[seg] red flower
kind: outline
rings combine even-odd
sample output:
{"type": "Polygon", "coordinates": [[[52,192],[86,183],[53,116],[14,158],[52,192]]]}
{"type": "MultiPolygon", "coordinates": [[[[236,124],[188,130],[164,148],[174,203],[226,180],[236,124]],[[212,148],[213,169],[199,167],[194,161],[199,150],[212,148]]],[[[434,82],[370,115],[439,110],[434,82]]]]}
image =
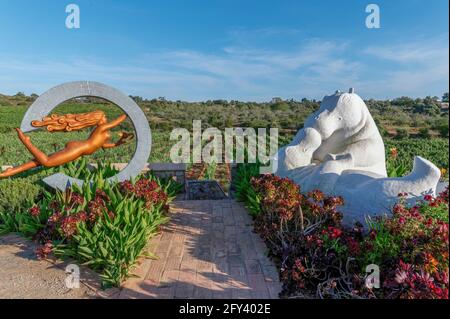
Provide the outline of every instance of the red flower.
{"type": "Polygon", "coordinates": [[[40,214],[40,208],[36,205],[35,205],[29,209],[29,213],[34,217],[38,217],[40,214]]]}
{"type": "Polygon", "coordinates": [[[71,195],[70,202],[71,205],[82,205],[84,203],[84,199],[80,194],[76,193],[72,193],[71,195]]]}
{"type": "Polygon", "coordinates": [[[341,237],[342,233],[342,230],[332,226],[329,226],[328,229],[328,235],[329,235],[331,239],[335,239],[341,237]]]}
{"type": "Polygon", "coordinates": [[[99,197],[96,197],[88,203],[89,221],[93,222],[97,220],[97,218],[101,218],[106,210],[106,206],[104,200],[99,197]]]}
{"type": "Polygon", "coordinates": [[[109,197],[103,190],[97,189],[96,192],[95,198],[98,199],[100,199],[104,201],[108,201],[110,200],[109,197]]]}
{"type": "Polygon", "coordinates": [[[59,222],[62,216],[61,212],[56,212],[52,214],[49,218],[49,222],[55,223],[59,222]]]}
{"type": "Polygon", "coordinates": [[[134,192],[134,186],[131,181],[128,180],[121,182],[119,185],[121,192],[125,194],[129,194],[134,192]]]}
{"type": "Polygon", "coordinates": [[[390,150],[390,154],[393,159],[397,158],[398,154],[398,152],[397,148],[391,148],[390,150]]]}
{"type": "Polygon", "coordinates": [[[66,237],[70,238],[75,234],[77,230],[77,226],[79,222],[83,222],[87,221],[88,217],[88,215],[83,211],[79,212],[79,213],[67,216],[63,218],[60,226],[61,230],[66,237]]]}

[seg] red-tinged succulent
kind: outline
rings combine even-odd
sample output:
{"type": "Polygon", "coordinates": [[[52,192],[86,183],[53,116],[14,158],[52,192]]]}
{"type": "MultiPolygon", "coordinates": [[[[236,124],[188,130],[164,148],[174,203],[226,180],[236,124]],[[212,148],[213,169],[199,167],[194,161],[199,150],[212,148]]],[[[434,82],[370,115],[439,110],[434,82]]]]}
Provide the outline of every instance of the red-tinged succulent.
{"type": "Polygon", "coordinates": [[[57,211],[58,212],[54,212],[50,217],[49,216],[48,223],[57,223],[61,220],[62,216],[63,216],[61,212],[57,211]]]}
{"type": "Polygon", "coordinates": [[[135,189],[133,183],[131,181],[127,180],[120,183],[119,186],[120,189],[123,194],[129,194],[133,193],[135,189]]]}
{"type": "Polygon", "coordinates": [[[76,235],[77,227],[78,223],[82,222],[86,222],[88,220],[88,216],[85,211],[81,211],[81,212],[63,217],[60,224],[60,228],[63,234],[66,238],[71,238],[75,233],[76,235]]]}
{"type": "Polygon", "coordinates": [[[448,188],[436,197],[426,196],[415,205],[409,206],[406,201],[408,194],[399,194],[399,201],[393,208],[391,217],[373,219],[376,226],[365,232],[363,225],[358,224],[348,229],[341,225],[342,215],[338,212],[339,206],[343,204],[343,199],[339,197],[327,196],[318,190],[302,195],[298,186],[286,179],[269,175],[251,179],[251,185],[260,198],[261,213],[256,215],[255,229],[267,243],[271,253],[280,264],[280,273],[284,284],[283,296],[294,296],[307,290],[319,293],[321,297],[334,298],[353,296],[359,298],[448,298],[448,262],[449,258],[448,197],[448,188]],[[383,280],[381,289],[368,289],[364,283],[365,273],[361,271],[374,260],[383,272],[383,280]]]}
{"type": "Polygon", "coordinates": [[[153,192],[159,188],[158,184],[154,181],[146,179],[139,179],[134,186],[134,191],[138,198],[145,198],[148,196],[153,192]]]}
{"type": "Polygon", "coordinates": [[[61,208],[61,204],[56,200],[52,200],[49,204],[49,206],[48,206],[51,210],[56,211],[60,210],[61,208]]]}
{"type": "Polygon", "coordinates": [[[438,199],[439,199],[443,202],[448,204],[449,200],[449,185],[447,185],[445,189],[440,193],[439,192],[438,199]]]}
{"type": "Polygon", "coordinates": [[[416,265],[406,263],[400,260],[393,278],[388,278],[385,283],[385,287],[390,289],[389,293],[391,297],[406,299],[448,299],[448,273],[441,273],[436,276],[434,276],[430,273],[416,265]]]}
{"type": "Polygon", "coordinates": [[[340,237],[343,233],[344,232],[340,229],[336,227],[330,226],[328,226],[328,228],[322,230],[322,235],[325,235],[327,238],[332,239],[336,239],[340,237]]]}
{"type": "Polygon", "coordinates": [[[104,202],[100,200],[96,199],[92,200],[88,203],[88,208],[89,216],[88,214],[89,219],[91,222],[95,222],[98,218],[101,218],[106,211],[106,207],[104,202]]]}
{"type": "Polygon", "coordinates": [[[97,189],[95,193],[95,197],[96,199],[100,199],[104,201],[108,201],[110,200],[109,196],[105,193],[105,191],[98,189],[97,189]]]}
{"type": "Polygon", "coordinates": [[[359,242],[354,238],[350,236],[347,236],[346,238],[346,242],[348,247],[349,253],[352,256],[358,256],[361,252],[361,246],[359,242]]]}
{"type": "Polygon", "coordinates": [[[53,246],[51,242],[49,241],[44,245],[38,248],[35,252],[38,259],[42,260],[48,258],[48,256],[52,253],[53,249],[53,246]]]}
{"type": "Polygon", "coordinates": [[[83,204],[84,202],[84,200],[83,196],[75,192],[74,191],[71,195],[70,201],[70,205],[73,206],[78,206],[83,204]]]}
{"type": "Polygon", "coordinates": [[[153,180],[143,179],[139,179],[134,185],[129,181],[125,181],[119,184],[120,189],[123,194],[129,195],[133,195],[137,198],[145,200],[146,206],[148,208],[152,207],[153,205],[162,204],[163,208],[168,200],[168,195],[162,190],[160,188],[157,182],[153,180]]]}
{"type": "Polygon", "coordinates": [[[315,201],[318,202],[322,201],[325,197],[324,193],[322,191],[318,190],[314,190],[314,191],[309,192],[308,191],[307,196],[311,198],[315,201]]]}

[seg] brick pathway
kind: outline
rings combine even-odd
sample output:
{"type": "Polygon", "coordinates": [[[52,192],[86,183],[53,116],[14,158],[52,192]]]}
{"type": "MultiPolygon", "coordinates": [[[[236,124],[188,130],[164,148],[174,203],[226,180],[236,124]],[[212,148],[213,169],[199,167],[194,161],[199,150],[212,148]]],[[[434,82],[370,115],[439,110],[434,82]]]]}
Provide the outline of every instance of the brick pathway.
{"type": "Polygon", "coordinates": [[[258,235],[252,232],[252,220],[242,205],[231,200],[224,200],[218,201],[175,201],[171,208],[171,222],[165,226],[162,233],[152,239],[149,246],[149,251],[155,252],[159,259],[146,259],[136,268],[135,273],[140,278],[130,278],[124,283],[120,298],[277,298],[281,288],[278,276],[278,271],[266,255],[267,248],[258,235]]]}

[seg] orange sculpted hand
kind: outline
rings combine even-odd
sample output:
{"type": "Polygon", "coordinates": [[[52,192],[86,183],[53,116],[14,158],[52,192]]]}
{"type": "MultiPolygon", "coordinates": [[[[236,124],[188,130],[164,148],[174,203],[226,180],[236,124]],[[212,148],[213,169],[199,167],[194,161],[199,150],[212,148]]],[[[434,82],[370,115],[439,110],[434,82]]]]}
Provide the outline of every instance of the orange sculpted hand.
{"type": "Polygon", "coordinates": [[[102,111],[94,111],[94,112],[78,114],[69,114],[61,116],[53,115],[46,117],[41,121],[32,121],[33,127],[46,127],[49,132],[60,131],[70,131],[79,130],[91,126],[97,126],[86,141],[74,141],[68,142],[63,150],[54,153],[48,156],[31,143],[31,139],[23,133],[20,129],[16,129],[18,136],[21,141],[34,157],[34,159],[22,165],[12,168],[6,170],[0,174],[0,178],[9,177],[38,166],[51,167],[59,166],[75,160],[84,155],[89,155],[101,148],[112,148],[124,144],[133,138],[134,134],[121,133],[119,141],[115,143],[109,143],[110,135],[109,130],[117,126],[125,120],[128,116],[122,115],[109,123],[105,115],[102,111]]]}

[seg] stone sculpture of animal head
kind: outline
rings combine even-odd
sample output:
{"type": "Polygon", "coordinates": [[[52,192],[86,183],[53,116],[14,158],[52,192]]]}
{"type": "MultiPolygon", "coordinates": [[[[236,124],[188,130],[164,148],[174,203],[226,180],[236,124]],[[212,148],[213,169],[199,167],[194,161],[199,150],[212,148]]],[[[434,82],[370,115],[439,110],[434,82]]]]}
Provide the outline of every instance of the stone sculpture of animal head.
{"type": "Polygon", "coordinates": [[[315,129],[321,134],[322,140],[326,140],[333,135],[337,134],[339,138],[346,138],[352,135],[363,127],[366,122],[368,111],[364,102],[357,94],[353,94],[353,90],[351,88],[349,93],[341,93],[338,91],[333,95],[324,97],[324,98],[318,111],[314,112],[305,122],[305,127],[310,127],[315,129]]]}

